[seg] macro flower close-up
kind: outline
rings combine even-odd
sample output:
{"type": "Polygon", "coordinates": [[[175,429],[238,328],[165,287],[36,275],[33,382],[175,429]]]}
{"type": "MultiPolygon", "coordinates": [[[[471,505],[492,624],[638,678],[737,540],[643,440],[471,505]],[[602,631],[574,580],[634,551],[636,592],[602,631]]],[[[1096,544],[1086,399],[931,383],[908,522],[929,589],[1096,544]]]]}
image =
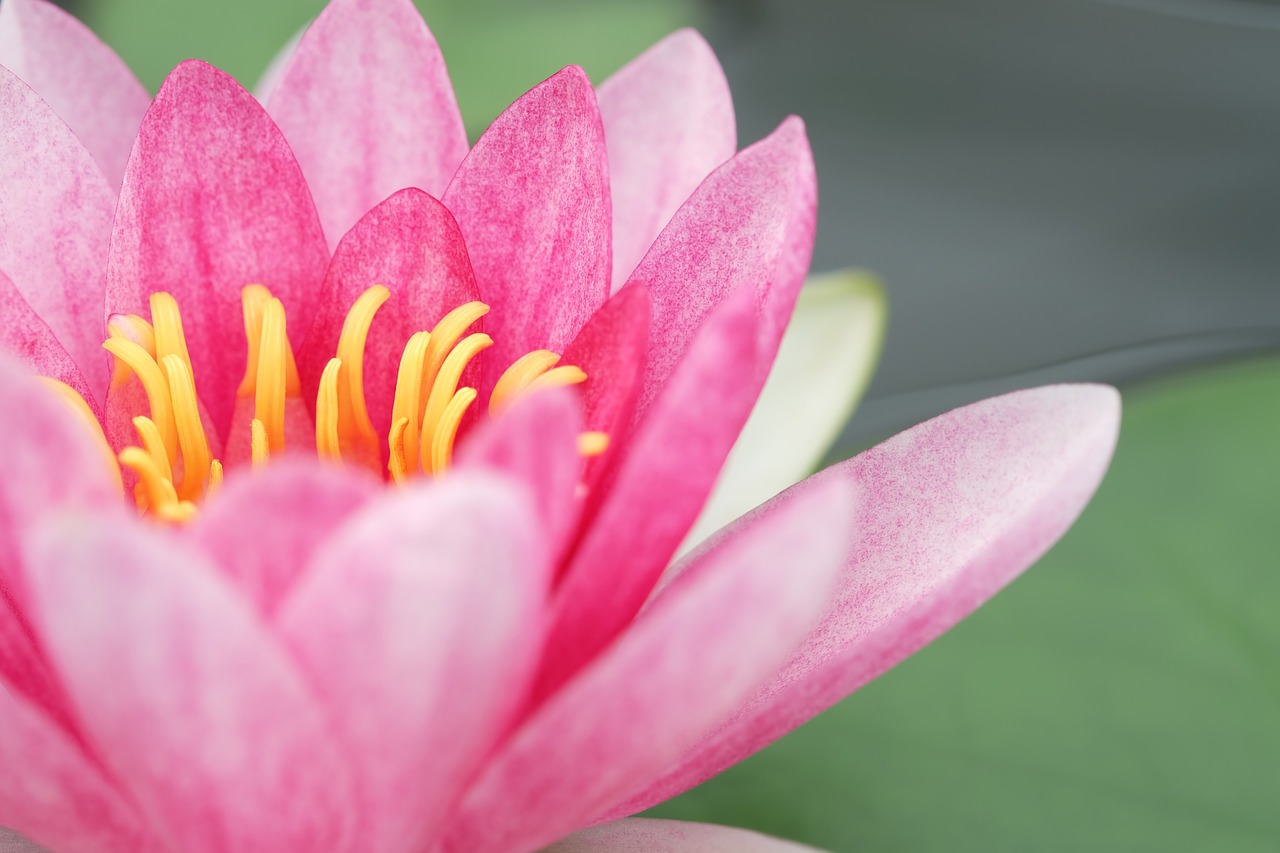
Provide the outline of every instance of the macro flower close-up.
{"type": "Polygon", "coordinates": [[[796,845],[728,828],[631,817],[758,751],[930,642],[1034,562],[1074,521],[1105,474],[1119,426],[1119,396],[1105,385],[1058,385],[1006,394],[937,417],[807,479],[869,375],[884,310],[877,286],[852,273],[806,283],[818,210],[815,165],[802,120],[792,116],[740,151],[728,86],[711,48],[691,29],[671,34],[596,87],[573,65],[531,88],[470,144],[438,44],[409,0],[333,0],[252,92],[199,59],[177,65],[153,99],[116,55],[79,22],[44,0],[2,0],[0,13],[0,403],[0,797],[0,847],[17,851],[391,851],[800,850],[796,845]]]}

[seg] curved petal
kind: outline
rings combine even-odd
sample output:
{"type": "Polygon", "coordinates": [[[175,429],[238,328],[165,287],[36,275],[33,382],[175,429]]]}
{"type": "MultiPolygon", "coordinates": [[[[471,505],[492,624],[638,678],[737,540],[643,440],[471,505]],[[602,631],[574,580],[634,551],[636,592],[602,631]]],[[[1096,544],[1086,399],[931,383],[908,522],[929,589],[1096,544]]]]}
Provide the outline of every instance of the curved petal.
{"type": "Polygon", "coordinates": [[[727,295],[742,287],[754,288],[758,294],[762,367],[757,389],[773,359],[807,269],[812,251],[816,211],[816,186],[812,156],[802,122],[793,116],[782,123],[770,136],[744,150],[711,174],[676,213],[629,279],[649,285],[652,305],[651,336],[637,417],[643,417],[711,311],[727,295]]]}
{"type": "Polygon", "coordinates": [[[546,848],[544,853],[806,853],[816,853],[816,849],[741,829],[680,821],[634,818],[612,822],[580,831],[546,848]]]}
{"type": "Polygon", "coordinates": [[[442,316],[460,305],[479,298],[466,246],[451,214],[440,202],[418,189],[404,189],[371,209],[342,239],[329,266],[314,321],[298,351],[298,366],[306,400],[313,402],[324,367],[336,353],[345,317],[357,298],[372,285],[383,284],[392,292],[389,302],[377,313],[366,342],[364,369],[366,400],[375,429],[384,439],[389,429],[398,366],[403,349],[414,332],[431,329],[442,316]]]}
{"type": "Polygon", "coordinates": [[[828,601],[849,537],[842,524],[853,511],[849,484],[833,479],[788,507],[787,511],[709,554],[683,588],[646,611],[619,640],[532,715],[494,757],[465,797],[445,848],[473,853],[533,848],[581,826],[622,791],[657,773],[748,697],[759,677],[775,670],[812,626],[828,601]]]}
{"type": "MultiPolygon", "coordinates": [[[[955,624],[1042,555],[1076,518],[1101,481],[1114,448],[1119,422],[1119,397],[1113,388],[1066,384],[1013,393],[961,408],[925,423],[797,485],[710,540],[700,551],[740,536],[815,489],[835,480],[853,481],[864,496],[839,589],[821,623],[791,660],[764,683],[752,698],[710,738],[682,758],[663,779],[607,814],[628,815],[695,785],[764,746],[877,676],[955,624]]],[[[679,577],[654,603],[677,589],[679,577]]],[[[698,551],[684,565],[697,564],[698,551]]]]}
{"type": "Polygon", "coordinates": [[[358,470],[343,469],[311,459],[286,457],[260,472],[229,478],[223,488],[203,506],[190,529],[190,535],[240,593],[253,602],[264,618],[270,619],[318,551],[326,547],[327,535],[381,491],[381,484],[358,470]]]}
{"type": "Polygon", "coordinates": [[[406,187],[417,187],[439,197],[468,151],[468,141],[442,55],[434,37],[410,0],[333,0],[305,32],[266,104],[293,149],[314,195],[328,240],[332,247],[363,214],[393,192],[406,187]]]}
{"type": "Polygon", "coordinates": [[[34,89],[70,127],[94,159],[111,187],[119,187],[137,130],[150,101],[150,95],[118,55],[75,18],[46,0],[7,0],[0,9],[0,65],[7,67],[34,89]]]}
{"type": "Polygon", "coordinates": [[[89,742],[170,848],[194,851],[348,850],[356,818],[349,767],[335,745],[330,724],[296,668],[247,603],[219,578],[215,567],[182,540],[141,522],[65,513],[41,526],[28,543],[28,580],[32,589],[32,619],[68,690],[89,742]]]}
{"type": "Polygon", "coordinates": [[[459,474],[440,484],[421,484],[377,502],[331,539],[279,614],[279,629],[329,707],[356,766],[364,801],[361,850],[425,850],[461,789],[510,723],[537,661],[549,563],[528,495],[515,482],[496,477],[459,474]]]}
{"type": "Polygon", "coordinates": [[[181,306],[198,386],[220,436],[225,440],[245,362],[241,289],[252,282],[266,285],[283,302],[295,342],[308,327],[328,260],[328,251],[305,181],[285,140],[257,101],[227,74],[198,61],[186,61],[170,74],[145,117],[126,173],[111,240],[108,273],[108,310],[123,313],[143,311],[152,292],[170,291],[181,306]]]}
{"type": "Polygon", "coordinates": [[[0,350],[17,359],[32,371],[40,375],[56,379],[76,390],[93,409],[101,409],[83,373],[46,323],[31,307],[10,279],[0,270],[0,350]]]}
{"type": "Polygon", "coordinates": [[[583,71],[570,66],[528,91],[494,121],[459,168],[443,199],[458,221],[471,256],[482,299],[493,307],[485,327],[496,343],[486,358],[486,393],[503,370],[528,351],[545,348],[560,353],[609,294],[610,226],[608,176],[603,132],[593,90],[583,71]]]}
{"type": "Polygon", "coordinates": [[[100,346],[104,336],[103,292],[106,269],[105,259],[117,197],[90,155],[67,126],[33,90],[6,69],[0,67],[0,222],[7,224],[0,231],[0,265],[32,309],[44,320],[85,376],[96,399],[101,402],[107,376],[107,360],[100,346]]]}
{"type": "Polygon", "coordinates": [[[770,374],[752,413],[727,459],[709,499],[680,551],[685,552],[709,535],[814,471],[848,420],[868,384],[880,353],[886,315],[886,300],[880,283],[870,274],[849,271],[812,277],[802,290],[770,374]]]}
{"type": "Polygon", "coordinates": [[[613,207],[613,288],[620,287],[678,208],[710,172],[735,154],[737,141],[734,110],[727,80],[709,44],[693,29],[683,29],[661,40],[600,85],[598,95],[607,146],[613,207]]]}

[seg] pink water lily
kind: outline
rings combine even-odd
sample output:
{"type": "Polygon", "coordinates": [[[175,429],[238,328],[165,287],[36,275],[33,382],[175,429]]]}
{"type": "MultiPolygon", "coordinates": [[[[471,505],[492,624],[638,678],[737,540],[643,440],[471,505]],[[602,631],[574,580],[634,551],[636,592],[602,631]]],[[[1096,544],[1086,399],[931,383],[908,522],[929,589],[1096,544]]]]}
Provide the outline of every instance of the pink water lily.
{"type": "Polygon", "coordinates": [[[0,19],[0,329],[0,442],[0,827],[0,848],[63,851],[263,851],[796,850],[797,846],[740,831],[626,817],[706,779],[837,701],[948,628],[1036,559],[1075,519],[1104,473],[1116,436],[1119,400],[1110,388],[1060,385],[988,400],[930,421],[784,491],[674,562],[770,372],[810,259],[816,202],[812,157],[799,119],[738,152],[728,91],[714,56],[695,33],[672,35],[596,89],[572,66],[524,94],[469,149],[438,46],[408,0],[334,0],[282,63],[262,104],[221,71],[194,60],[177,67],[150,104],[123,64],[80,25],[42,0],[4,0],[0,19]]]}

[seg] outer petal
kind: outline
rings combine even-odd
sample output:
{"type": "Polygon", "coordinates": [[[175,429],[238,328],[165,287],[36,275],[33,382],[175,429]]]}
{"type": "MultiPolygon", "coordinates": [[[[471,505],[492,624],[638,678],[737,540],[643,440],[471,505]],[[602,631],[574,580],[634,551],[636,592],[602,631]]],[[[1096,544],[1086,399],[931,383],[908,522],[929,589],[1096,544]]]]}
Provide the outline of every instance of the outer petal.
{"type": "Polygon", "coordinates": [[[8,71],[0,67],[0,223],[0,265],[35,312],[45,321],[86,377],[97,399],[105,387],[107,362],[100,347],[104,332],[103,294],[106,253],[116,197],[95,162],[68,127],[34,91],[8,71]]]}
{"type": "Polygon", "coordinates": [[[636,818],[618,821],[582,830],[545,849],[545,853],[801,853],[815,849],[740,829],[679,821],[636,818]]]}
{"type": "Polygon", "coordinates": [[[270,618],[319,550],[326,547],[327,535],[381,491],[379,483],[359,472],[300,458],[285,458],[258,474],[230,478],[223,489],[203,507],[190,532],[195,541],[245,597],[253,601],[264,618],[270,618]]]}
{"type": "Polygon", "coordinates": [[[619,792],[658,771],[746,698],[757,678],[773,670],[808,631],[828,599],[849,536],[840,523],[853,511],[848,485],[834,479],[790,506],[787,512],[710,554],[678,596],[672,595],[642,615],[615,644],[529,718],[491,762],[463,801],[456,825],[446,839],[445,850],[478,853],[533,848],[580,826],[619,792]]]}
{"type": "Polygon", "coordinates": [[[31,307],[10,279],[0,270],[0,350],[16,358],[32,371],[40,375],[56,379],[72,387],[93,407],[97,407],[97,401],[83,373],[46,323],[31,307]]]}
{"type": "Polygon", "coordinates": [[[136,133],[151,97],[120,57],[79,21],[45,0],[6,0],[0,10],[0,63],[15,73],[42,96],[84,144],[111,186],[119,187],[136,133]]]}
{"type": "Polygon", "coordinates": [[[439,197],[468,151],[468,141],[440,48],[411,0],[334,0],[306,31],[266,105],[292,146],[311,187],[331,247],[369,209],[396,190],[412,185],[439,197]]]}
{"type": "Polygon", "coordinates": [[[308,327],[329,255],[306,184],[283,137],[259,104],[228,75],[203,63],[189,60],[173,70],[146,116],[127,170],[111,241],[108,275],[108,309],[127,313],[144,311],[150,292],[169,291],[183,309],[187,337],[199,388],[219,433],[225,438],[246,359],[240,293],[245,284],[262,283],[283,301],[295,344],[308,327]]]}
{"type": "Polygon", "coordinates": [[[879,282],[871,275],[845,271],[812,278],[802,290],[769,378],[717,481],[716,486],[682,549],[687,550],[721,527],[813,472],[843,427],[868,384],[880,353],[886,314],[885,296],[879,282]]]}
{"type": "Polygon", "coordinates": [[[712,170],[730,158],[736,151],[736,122],[727,80],[709,45],[695,30],[685,28],[661,40],[600,85],[598,95],[607,144],[613,204],[613,288],[623,285],[672,215],[712,170]]]}
{"type": "MultiPolygon", "coordinates": [[[[748,148],[711,174],[675,215],[630,277],[650,287],[652,310],[651,335],[638,418],[643,416],[680,360],[707,316],[724,297],[742,287],[753,287],[758,293],[762,366],[771,364],[806,272],[812,251],[816,209],[816,189],[812,156],[801,120],[793,117],[785,120],[772,135],[748,148]]],[[[762,369],[757,389],[766,376],[762,369]]]]}
{"type": "Polygon", "coordinates": [[[464,161],[443,199],[457,218],[470,252],[482,298],[494,308],[486,327],[496,343],[486,357],[487,391],[502,370],[528,351],[545,347],[560,353],[609,294],[610,226],[608,178],[603,132],[592,86],[580,68],[569,67],[530,90],[494,121],[464,161]]]}
{"type": "MultiPolygon", "coordinates": [[[[1119,422],[1119,398],[1113,388],[1067,384],[1014,393],[962,408],[925,423],[797,485],[714,538],[704,548],[741,535],[814,490],[836,480],[853,481],[865,496],[840,587],[821,623],[797,654],[709,739],[681,759],[660,782],[608,813],[616,816],[640,810],[699,783],[780,736],[880,674],[952,626],[1038,558],[1074,521],[1100,482],[1113,450],[1119,422]]],[[[680,579],[654,603],[676,591],[680,579]]]]}
{"type": "Polygon", "coordinates": [[[138,523],[67,514],[39,528],[27,550],[34,622],[66,685],[93,748],[171,848],[192,851],[346,850],[350,841],[354,818],[350,776],[327,722],[299,674],[247,603],[236,596],[203,557],[174,537],[138,523]]]}
{"type": "Polygon", "coordinates": [[[547,556],[529,497],[515,482],[489,476],[455,475],[442,485],[423,484],[375,504],[331,539],[279,615],[280,630],[330,708],[360,775],[365,816],[359,845],[366,850],[425,850],[463,786],[509,724],[533,670],[540,644],[548,571],[547,556]]]}

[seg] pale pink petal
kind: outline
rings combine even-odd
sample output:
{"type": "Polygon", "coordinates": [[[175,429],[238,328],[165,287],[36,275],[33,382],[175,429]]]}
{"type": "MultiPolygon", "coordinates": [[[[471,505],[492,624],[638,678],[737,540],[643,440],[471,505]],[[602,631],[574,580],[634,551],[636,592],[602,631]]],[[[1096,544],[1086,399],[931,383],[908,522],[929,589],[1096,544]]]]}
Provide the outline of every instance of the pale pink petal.
{"type": "Polygon", "coordinates": [[[784,121],[772,135],[744,150],[710,175],[673,217],[630,278],[650,286],[652,321],[646,373],[637,416],[647,410],[711,310],[728,294],[743,286],[756,289],[759,302],[762,373],[772,362],[810,262],[815,226],[816,188],[812,156],[802,121],[793,117],[784,121]]]}
{"type": "Polygon", "coordinates": [[[754,292],[746,288],[725,300],[700,333],[646,421],[639,428],[589,499],[583,539],[572,557],[558,594],[556,620],[536,695],[544,696],[557,687],[612,638],[637,612],[698,513],[754,401],[756,337],[754,292]]]}
{"type": "Polygon", "coordinates": [[[340,752],[328,719],[291,661],[259,619],[251,604],[237,595],[200,553],[168,532],[146,522],[64,513],[41,526],[28,542],[28,578],[32,591],[32,620],[68,690],[90,744],[170,848],[191,851],[345,850],[355,827],[354,796],[346,758],[340,752]]]}
{"type": "Polygon", "coordinates": [[[46,323],[31,307],[10,279],[0,270],[0,350],[15,358],[36,374],[57,379],[77,391],[93,409],[100,411],[100,405],[89,386],[83,373],[46,323]]]}
{"type": "MultiPolygon", "coordinates": [[[[613,816],[633,813],[699,783],[770,742],[871,680],[952,626],[1042,555],[1076,518],[1102,478],[1114,447],[1119,423],[1119,398],[1113,388],[1066,384],[1019,392],[964,407],[918,426],[850,460],[802,482],[711,539],[710,546],[735,540],[814,490],[841,479],[857,484],[863,497],[852,526],[856,534],[838,592],[821,623],[798,652],[716,734],[681,759],[664,779],[608,813],[613,816]]],[[[677,591],[679,577],[654,603],[677,591]]]]}
{"type": "Polygon", "coordinates": [[[505,368],[530,350],[546,348],[560,353],[609,294],[610,230],[608,175],[602,127],[591,84],[579,67],[568,67],[527,92],[493,122],[460,167],[443,199],[458,221],[470,252],[482,299],[493,307],[485,327],[496,343],[486,355],[487,390],[505,368]]]}
{"type": "Polygon", "coordinates": [[[45,0],[6,0],[0,7],[0,62],[31,86],[68,125],[94,158],[111,187],[119,187],[137,130],[151,97],[120,57],[75,18],[45,0]]]}
{"type": "Polygon", "coordinates": [[[393,192],[406,187],[417,187],[439,197],[468,151],[468,141],[442,55],[434,37],[410,0],[333,0],[306,31],[266,104],[295,152],[314,195],[329,243],[333,247],[364,213],[393,192]]]}
{"type": "Polygon", "coordinates": [[[580,831],[546,848],[544,853],[806,853],[816,853],[816,849],[741,829],[680,821],[635,818],[612,822],[580,831]]]}
{"type": "Polygon", "coordinates": [[[467,250],[453,217],[440,202],[420,190],[406,189],[391,196],[364,215],[341,241],[328,268],[313,324],[296,354],[306,400],[313,402],[325,364],[336,355],[343,323],[353,303],[368,288],[378,283],[390,289],[392,295],[376,316],[367,339],[364,370],[366,400],[374,426],[385,445],[401,354],[410,337],[418,331],[429,331],[442,316],[462,304],[479,298],[467,250]]]}
{"type": "Polygon", "coordinates": [[[107,360],[100,346],[105,333],[103,303],[107,251],[116,196],[91,156],[67,126],[33,90],[6,69],[0,68],[0,222],[0,266],[33,310],[43,319],[84,375],[99,402],[107,379],[107,360]]]}
{"type": "Polygon", "coordinates": [[[329,540],[278,615],[279,630],[325,701],[356,764],[365,817],[360,836],[361,850],[423,850],[432,841],[462,788],[509,725],[533,671],[540,646],[549,566],[532,503],[518,482],[487,475],[455,474],[442,484],[420,483],[373,505],[329,540]]]}
{"type": "Polygon", "coordinates": [[[685,28],[661,40],[600,85],[598,95],[607,146],[613,204],[613,285],[615,289],[624,283],[673,214],[711,171],[734,155],[736,148],[736,123],[728,83],[711,48],[697,31],[685,28]]]}
{"type": "Polygon", "coordinates": [[[182,310],[197,383],[220,435],[225,438],[246,360],[240,290],[252,282],[266,285],[285,305],[291,335],[298,341],[309,326],[329,255],[309,192],[294,158],[278,129],[255,99],[226,74],[204,63],[189,60],[173,70],[146,116],[127,170],[111,240],[108,274],[108,309],[120,312],[145,312],[151,292],[168,291],[174,295],[182,310]]]}
{"type": "Polygon", "coordinates": [[[73,850],[88,853],[132,853],[158,849],[137,812],[63,729],[54,724],[43,712],[12,692],[0,681],[0,768],[0,826],[9,827],[54,851],[73,850]]]}
{"type": "Polygon", "coordinates": [[[583,825],[622,792],[659,772],[746,698],[760,679],[780,665],[814,624],[828,600],[850,538],[845,525],[854,508],[848,483],[833,479],[773,519],[708,556],[681,591],[646,611],[619,640],[535,712],[502,748],[468,792],[446,841],[446,850],[480,853],[535,848],[583,825]]]}
{"type": "Polygon", "coordinates": [[[304,457],[285,457],[260,472],[229,477],[222,490],[205,504],[189,530],[196,544],[265,618],[270,618],[319,550],[326,546],[326,533],[333,530],[381,491],[381,484],[359,469],[346,469],[304,457]]]}

